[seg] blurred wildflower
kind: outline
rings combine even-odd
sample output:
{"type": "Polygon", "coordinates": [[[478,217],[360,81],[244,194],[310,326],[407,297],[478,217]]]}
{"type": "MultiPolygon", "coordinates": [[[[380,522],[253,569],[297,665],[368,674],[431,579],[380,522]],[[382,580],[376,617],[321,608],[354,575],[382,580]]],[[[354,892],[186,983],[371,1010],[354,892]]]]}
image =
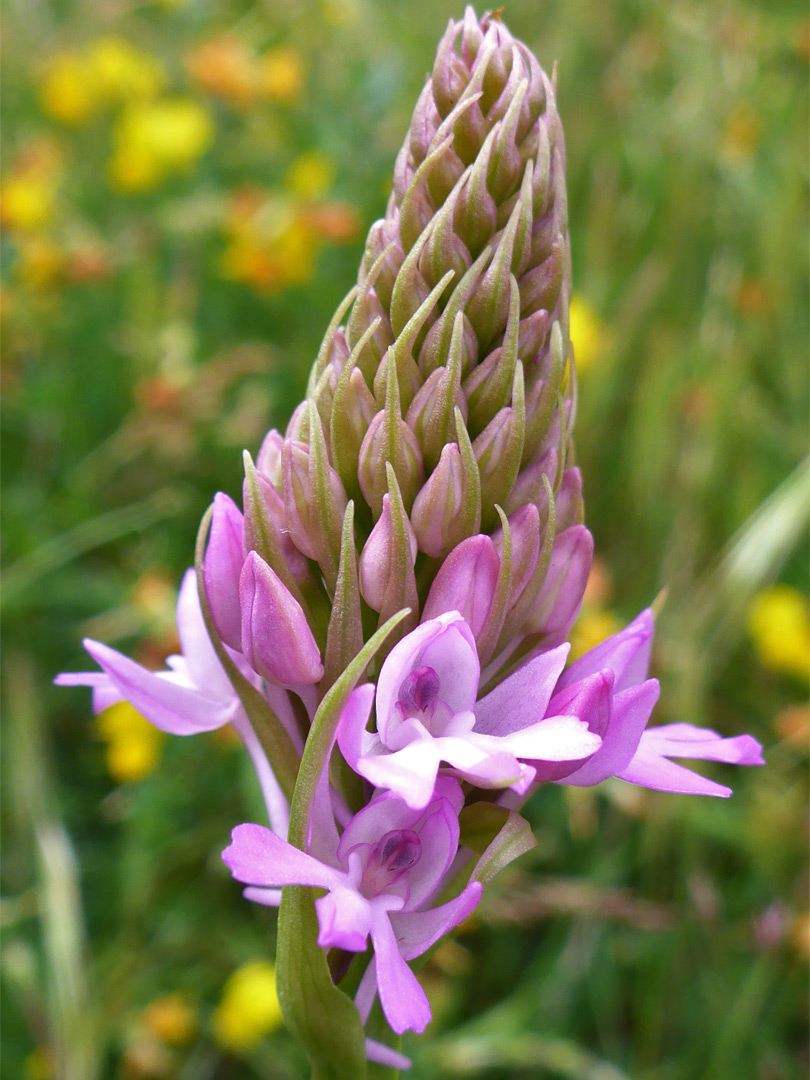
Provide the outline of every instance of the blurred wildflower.
{"type": "Polygon", "coordinates": [[[165,82],[165,73],[162,65],[156,58],[135,47],[125,39],[106,34],[89,43],[85,53],[87,77],[101,99],[111,103],[127,102],[133,99],[151,98],[158,94],[165,82]]]}
{"type": "Polygon", "coordinates": [[[50,1080],[55,1074],[55,1060],[53,1052],[47,1046],[37,1046],[26,1058],[23,1066],[24,1080],[50,1080]]]}
{"type": "Polygon", "coordinates": [[[72,249],[66,255],[66,261],[64,271],[67,280],[75,284],[82,284],[100,280],[108,276],[112,269],[111,263],[108,251],[100,244],[90,241],[72,249]]]}
{"type": "Polygon", "coordinates": [[[739,311],[744,314],[753,314],[760,315],[772,311],[773,301],[770,290],[767,284],[762,278],[751,277],[743,280],[740,285],[735,300],[739,311]]]}
{"type": "Polygon", "coordinates": [[[255,99],[257,78],[254,59],[243,42],[228,34],[219,34],[200,42],[186,55],[185,66],[192,80],[203,90],[235,106],[242,107],[249,105],[255,99]]]}
{"type": "Polygon", "coordinates": [[[213,1032],[216,1039],[224,1048],[236,1050],[249,1049],[258,1043],[262,1037],[279,1027],[282,1022],[281,1012],[276,990],[275,969],[271,963],[263,961],[251,961],[244,964],[233,973],[225,984],[221,1000],[212,1017],[213,1032]]]}
{"type": "Polygon", "coordinates": [[[38,236],[22,240],[18,248],[15,275],[20,282],[34,290],[48,290],[60,279],[64,265],[64,257],[59,247],[46,237],[38,236]]]}
{"type": "Polygon", "coordinates": [[[806,752],[810,746],[810,704],[798,704],[787,707],[776,716],[773,723],[774,728],[779,737],[796,749],[806,752]]]}
{"type": "Polygon", "coordinates": [[[25,145],[17,156],[9,172],[0,184],[0,226],[24,232],[36,231],[48,223],[53,217],[56,193],[61,179],[62,167],[61,154],[55,142],[47,138],[35,138],[25,145]]]}
{"type": "Polygon", "coordinates": [[[762,127],[762,117],[746,103],[738,104],[728,117],[721,141],[721,155],[728,164],[738,164],[747,160],[753,155],[758,146],[762,127]]]}
{"type": "Polygon", "coordinates": [[[303,215],[311,229],[325,240],[337,243],[348,243],[353,241],[357,236],[360,230],[361,222],[360,215],[356,208],[348,204],[339,202],[331,202],[320,205],[308,207],[303,211],[303,215]]]}
{"type": "Polygon", "coordinates": [[[321,151],[314,150],[305,153],[296,158],[289,170],[286,177],[286,185],[293,194],[305,199],[318,199],[326,194],[334,182],[334,166],[330,159],[321,151]]]}
{"type": "MultiPolygon", "coordinates": [[[[289,286],[309,282],[314,274],[318,251],[325,241],[348,242],[356,235],[357,216],[353,209],[340,203],[305,204],[284,194],[254,186],[246,186],[234,191],[222,225],[227,243],[219,261],[219,271],[226,279],[249,285],[258,291],[271,293],[289,286]]],[[[313,188],[324,181],[326,164],[313,155],[309,161],[301,159],[297,183],[313,188]]]]}
{"type": "Polygon", "coordinates": [[[144,1010],[142,1019],[145,1027],[150,1033],[166,1043],[173,1045],[184,1045],[190,1042],[194,1035],[197,1021],[195,1009],[187,997],[179,993],[173,993],[156,998],[144,1010]]]}
{"type": "Polygon", "coordinates": [[[807,598],[797,590],[785,584],[777,584],[758,593],[751,606],[748,618],[748,626],[750,637],[763,665],[771,670],[805,679],[810,678],[810,614],[807,598]]]}
{"type": "Polygon", "coordinates": [[[106,759],[108,770],[113,778],[119,783],[133,783],[146,777],[154,771],[159,762],[163,733],[151,724],[127,702],[121,701],[108,707],[97,715],[96,722],[100,735],[107,743],[106,759]]]}
{"type": "Polygon", "coordinates": [[[190,98],[169,98],[135,105],[121,116],[114,132],[114,151],[108,167],[110,182],[114,188],[127,192],[146,191],[156,186],[169,176],[186,171],[210,148],[214,137],[213,120],[208,110],[190,98]]]}
{"type": "Polygon", "coordinates": [[[78,52],[66,51],[55,54],[48,59],[39,83],[39,99],[42,110],[50,118],[68,126],[79,126],[86,123],[96,115],[99,103],[93,78],[84,57],[78,52]]]}
{"type": "Polygon", "coordinates": [[[622,624],[617,615],[605,606],[613,591],[613,585],[609,570],[602,559],[595,557],[591,566],[584,592],[582,610],[572,630],[570,660],[577,659],[592,648],[621,629],[622,624]]]}
{"type": "Polygon", "coordinates": [[[585,608],[574,626],[571,637],[571,660],[575,660],[606,639],[619,631],[623,624],[617,615],[610,610],[599,608],[591,609],[585,608]]]}
{"type": "Polygon", "coordinates": [[[576,363],[577,373],[582,374],[588,371],[599,358],[604,348],[606,335],[605,326],[593,307],[582,295],[574,293],[571,299],[569,312],[570,320],[570,335],[576,363]]]}
{"type": "Polygon", "coordinates": [[[260,58],[258,66],[258,89],[269,100],[284,104],[293,104],[300,96],[304,79],[304,69],[302,59],[298,52],[288,47],[277,47],[268,51],[260,58]]]}

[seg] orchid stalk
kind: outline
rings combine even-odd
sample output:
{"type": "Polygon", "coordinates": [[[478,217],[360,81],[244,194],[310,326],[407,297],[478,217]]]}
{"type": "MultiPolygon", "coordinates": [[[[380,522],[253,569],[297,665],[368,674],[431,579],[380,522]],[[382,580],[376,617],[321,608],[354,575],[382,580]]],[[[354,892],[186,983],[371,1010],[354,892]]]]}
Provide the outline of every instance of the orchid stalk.
{"type": "Polygon", "coordinates": [[[362,1078],[368,1060],[405,1068],[400,1050],[363,1032],[376,997],[391,1033],[425,1030],[430,1007],[409,963],[468,915],[497,870],[534,844],[519,808],[541,782],[590,786],[612,777],[664,791],[726,796],[729,789],[670,760],[677,757],[761,764],[760,746],[748,736],[729,738],[686,724],[647,727],[660,688],[648,672],[653,633],[650,610],[568,667],[568,636],[581,604],[594,544],[583,523],[582,478],[574,463],[575,363],[567,326],[571,281],[563,139],[554,81],[498,18],[467,11],[444,34],[394,169],[393,191],[384,217],[370,229],[356,285],[335,313],[310,374],[307,393],[284,434],[269,431],[254,461],[246,452],[242,506],[220,493],[201,524],[195,570],[185,577],[177,613],[183,656],[169,659],[166,672],[149,672],[101,643],[85,642],[101,672],[59,677],[60,683],[92,685],[97,710],[124,696],[156,726],[183,735],[233,722],[255,764],[270,825],[238,824],[223,857],[251,901],[280,906],[278,986],[287,1026],[303,1042],[318,1077],[362,1078]]]}

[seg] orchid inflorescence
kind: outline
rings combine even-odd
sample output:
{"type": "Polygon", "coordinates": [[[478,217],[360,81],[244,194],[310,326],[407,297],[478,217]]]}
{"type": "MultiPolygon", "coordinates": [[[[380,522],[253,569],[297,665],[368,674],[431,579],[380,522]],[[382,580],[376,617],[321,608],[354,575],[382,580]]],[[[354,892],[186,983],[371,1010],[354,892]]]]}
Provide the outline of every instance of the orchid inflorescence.
{"type": "Polygon", "coordinates": [[[408,1060],[363,1032],[376,997],[394,1033],[424,1030],[432,1013],[410,963],[471,913],[494,873],[535,844],[519,809],[540,783],[591,786],[611,777],[662,791],[727,796],[730,790],[670,760],[695,758],[744,764],[762,763],[759,745],[750,736],[727,737],[684,723],[646,727],[660,688],[648,674],[654,622],[650,609],[567,667],[569,634],[580,606],[593,554],[593,538],[582,523],[581,476],[572,459],[576,376],[567,320],[571,283],[563,138],[552,80],[495,15],[478,19],[470,7],[443,37],[399,156],[387,213],[369,232],[357,284],[337,310],[285,436],[270,430],[254,460],[246,452],[242,507],[220,492],[201,523],[196,562],[180,588],[176,619],[182,652],[153,673],[97,641],[84,642],[101,672],[59,676],[58,683],[92,685],[96,712],[124,698],[161,730],[184,735],[232,724],[254,762],[270,825],[238,824],[222,857],[253,902],[280,906],[277,985],[288,1028],[302,1040],[318,1075],[361,1076],[367,1059],[402,1068],[408,1060]]]}

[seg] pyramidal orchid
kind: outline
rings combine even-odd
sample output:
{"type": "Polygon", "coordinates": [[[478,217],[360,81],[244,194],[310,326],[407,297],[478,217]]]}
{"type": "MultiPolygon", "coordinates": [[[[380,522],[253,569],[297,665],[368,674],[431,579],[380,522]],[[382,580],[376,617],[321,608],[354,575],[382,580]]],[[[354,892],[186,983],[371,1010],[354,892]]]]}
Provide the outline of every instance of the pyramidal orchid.
{"type": "Polygon", "coordinates": [[[337,309],[311,370],[307,393],[283,434],[272,429],[253,458],[245,452],[241,505],[219,492],[199,529],[194,569],[184,577],[176,613],[183,654],[152,673],[102,643],[84,642],[100,672],[59,676],[60,684],[91,686],[97,711],[123,698],[161,729],[184,735],[233,723],[251,756],[265,796],[269,825],[237,824],[223,858],[250,901],[279,905],[278,990],[287,1027],[307,1051],[317,1075],[362,1079],[369,1059],[400,1069],[408,1064],[396,1048],[365,1036],[375,997],[393,1034],[425,1029],[430,1006],[409,963],[468,915],[496,871],[535,843],[519,808],[541,783],[590,786],[612,777],[662,791],[727,796],[730,790],[671,759],[761,764],[759,744],[682,723],[648,726],[660,687],[648,674],[654,624],[650,610],[567,667],[569,634],[579,610],[593,555],[593,538],[583,523],[582,478],[572,455],[577,383],[568,320],[571,279],[564,145],[554,82],[495,14],[478,19],[469,7],[442,39],[394,168],[393,189],[385,214],[369,231],[356,285],[337,309]]]}

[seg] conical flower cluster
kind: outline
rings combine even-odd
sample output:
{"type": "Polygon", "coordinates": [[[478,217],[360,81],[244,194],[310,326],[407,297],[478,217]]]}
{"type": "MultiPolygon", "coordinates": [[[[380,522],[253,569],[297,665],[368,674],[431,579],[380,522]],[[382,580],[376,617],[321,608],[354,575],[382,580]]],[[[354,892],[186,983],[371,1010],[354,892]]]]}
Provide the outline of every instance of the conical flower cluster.
{"type": "Polygon", "coordinates": [[[582,522],[581,479],[571,453],[576,381],[567,321],[571,278],[565,183],[565,151],[553,82],[495,15],[478,20],[470,9],[446,30],[395,166],[393,190],[385,217],[370,229],[356,286],[336,312],[311,373],[306,396],[285,433],[269,432],[254,461],[246,452],[242,507],[220,492],[200,527],[196,563],[179,592],[178,625],[183,653],[154,674],[97,641],[84,643],[102,672],[60,677],[60,682],[92,685],[97,710],[124,697],[157,726],[182,735],[233,723],[257,768],[271,827],[239,825],[223,857],[251,900],[280,905],[279,991],[288,1027],[301,1039],[321,1076],[361,1077],[368,1058],[401,1067],[401,1055],[362,1034],[376,995],[392,1031],[424,1030],[431,1009],[408,963],[469,914],[494,873],[534,843],[516,808],[542,781],[591,786],[611,776],[663,790],[727,796],[729,790],[670,761],[671,756],[756,764],[760,747],[747,736],[728,739],[684,723],[646,729],[659,685],[647,676],[653,627],[649,611],[567,668],[568,636],[584,591],[594,545],[582,522]],[[355,959],[365,966],[351,1001],[339,987],[355,959]]]}

